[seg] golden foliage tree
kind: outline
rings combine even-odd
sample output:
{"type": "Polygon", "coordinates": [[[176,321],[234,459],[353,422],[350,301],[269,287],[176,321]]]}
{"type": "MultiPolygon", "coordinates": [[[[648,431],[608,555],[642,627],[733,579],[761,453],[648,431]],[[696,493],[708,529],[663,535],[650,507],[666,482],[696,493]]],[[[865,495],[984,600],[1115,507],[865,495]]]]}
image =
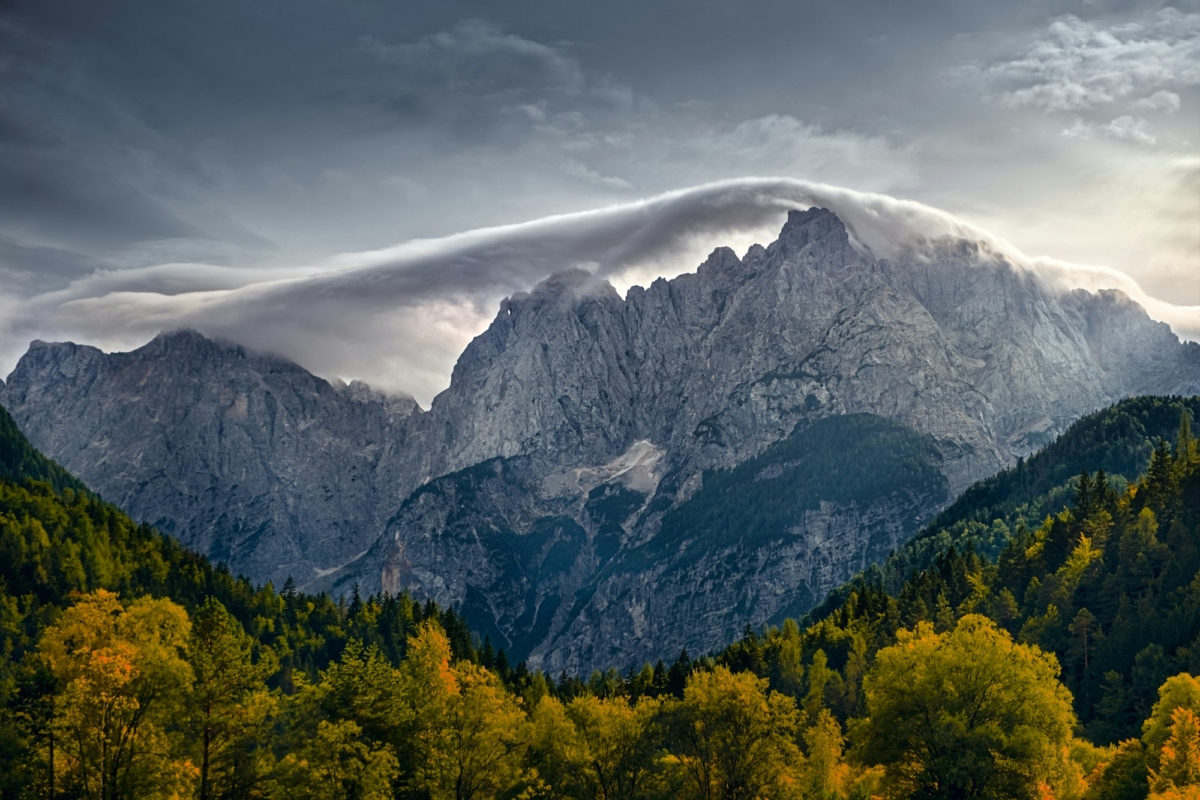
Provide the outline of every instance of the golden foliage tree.
{"type": "Polygon", "coordinates": [[[818,714],[817,722],[805,730],[803,736],[807,753],[807,760],[804,771],[805,797],[815,800],[833,800],[847,796],[852,773],[843,758],[844,738],[840,724],[827,709],[822,709],[818,714]]]}
{"type": "Polygon", "coordinates": [[[1200,782],[1200,719],[1190,708],[1179,706],[1172,711],[1170,733],[1160,752],[1158,769],[1150,771],[1150,782],[1155,793],[1197,786],[1200,782]]]}
{"type": "Polygon", "coordinates": [[[1149,716],[1142,725],[1142,742],[1146,748],[1147,762],[1152,769],[1158,768],[1163,746],[1170,739],[1176,709],[1183,708],[1200,713],[1200,681],[1188,673],[1180,673],[1167,679],[1158,689],[1158,697],[1149,716]]]}
{"type": "Polygon", "coordinates": [[[631,800],[637,796],[654,769],[657,753],[656,720],[661,704],[653,698],[643,698],[633,705],[621,697],[603,699],[588,695],[576,698],[567,706],[566,713],[578,734],[577,739],[582,745],[578,752],[578,771],[583,785],[582,796],[599,800],[631,800]]]}
{"type": "Polygon", "coordinates": [[[43,636],[40,647],[43,659],[63,687],[54,718],[54,732],[58,745],[53,766],[60,777],[59,784],[88,799],[111,800],[171,797],[184,793],[197,772],[182,754],[182,742],[172,729],[182,710],[184,698],[193,680],[185,654],[191,625],[184,609],[168,600],[144,597],[124,607],[114,593],[101,590],[81,598],[43,636]]]}
{"type": "Polygon", "coordinates": [[[495,797],[515,783],[520,775],[523,751],[528,739],[527,723],[523,711],[493,673],[469,662],[465,662],[455,668],[459,691],[451,698],[448,717],[448,735],[441,739],[448,749],[436,762],[450,767],[432,789],[432,797],[465,800],[495,797]]]}
{"type": "Polygon", "coordinates": [[[533,709],[530,718],[530,738],[527,753],[531,771],[529,778],[532,785],[529,796],[548,797],[581,796],[583,777],[580,766],[586,761],[587,751],[562,702],[556,698],[548,696],[541,699],[533,709]]]}
{"type": "Polygon", "coordinates": [[[1053,785],[1066,769],[1066,754],[1075,720],[1069,692],[1058,680],[1058,661],[1035,646],[1019,645],[984,616],[970,615],[963,617],[952,632],[936,633],[927,623],[899,634],[897,644],[880,651],[864,683],[869,718],[856,726],[858,756],[867,763],[885,766],[890,792],[900,797],[1038,798],[1040,785],[1053,785]]]}
{"type": "Polygon", "coordinates": [[[676,709],[675,752],[686,777],[691,795],[704,800],[749,800],[760,797],[782,798],[799,794],[797,771],[804,759],[795,741],[799,715],[791,697],[767,690],[768,682],[749,673],[733,673],[719,665],[714,670],[694,673],[686,686],[683,699],[676,709]]]}
{"type": "Polygon", "coordinates": [[[351,720],[333,722],[321,720],[314,736],[294,752],[285,756],[266,786],[268,796],[274,800],[389,800],[392,796],[392,782],[398,772],[397,759],[388,745],[371,747],[361,740],[362,729],[351,720]]]}

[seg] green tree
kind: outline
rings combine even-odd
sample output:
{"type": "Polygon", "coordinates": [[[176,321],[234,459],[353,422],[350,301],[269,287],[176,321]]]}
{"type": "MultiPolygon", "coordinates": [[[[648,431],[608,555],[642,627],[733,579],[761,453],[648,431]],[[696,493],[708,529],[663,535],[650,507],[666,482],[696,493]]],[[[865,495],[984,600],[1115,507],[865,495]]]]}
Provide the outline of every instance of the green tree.
{"type": "Polygon", "coordinates": [[[802,707],[809,724],[814,724],[818,717],[820,711],[826,707],[826,698],[831,681],[836,677],[836,673],[827,666],[828,662],[827,656],[823,649],[818,649],[814,654],[812,663],[808,670],[808,690],[803,700],[802,707]]]}
{"type": "Polygon", "coordinates": [[[855,727],[858,758],[885,767],[891,791],[899,797],[1012,798],[1037,797],[1039,783],[1053,783],[1061,774],[1075,719],[1068,690],[1058,681],[1058,665],[1054,657],[1033,646],[1019,645],[984,616],[970,615],[962,618],[952,632],[936,633],[925,623],[915,631],[900,631],[896,645],[881,650],[864,683],[869,717],[855,727]]]}
{"type": "Polygon", "coordinates": [[[389,744],[398,752],[410,749],[405,746],[414,734],[414,710],[406,700],[406,686],[403,673],[392,665],[376,645],[364,646],[360,640],[351,640],[339,660],[322,673],[321,680],[315,691],[320,716],[331,719],[351,720],[361,727],[366,740],[389,744]]]}
{"type": "Polygon", "coordinates": [[[192,711],[192,728],[198,740],[199,752],[199,800],[224,795],[223,788],[236,774],[237,758],[225,751],[239,736],[251,721],[249,697],[252,692],[265,690],[264,680],[277,668],[272,658],[262,658],[256,663],[253,657],[253,641],[238,622],[216,598],[208,598],[193,614],[188,656],[194,678],[188,700],[192,711]]]}
{"type": "Polygon", "coordinates": [[[803,690],[804,668],[802,661],[802,650],[799,627],[794,619],[788,617],[784,622],[778,647],[777,664],[778,687],[789,696],[799,697],[803,690]]]}
{"type": "Polygon", "coordinates": [[[1148,776],[1144,748],[1138,739],[1129,739],[1119,743],[1107,757],[1088,778],[1088,787],[1084,796],[1086,800],[1145,800],[1148,789],[1148,776]]]}
{"type": "Polygon", "coordinates": [[[1149,766],[1153,769],[1157,769],[1162,748],[1170,737],[1176,710],[1182,708],[1200,713],[1200,680],[1187,673],[1182,673],[1169,678],[1159,687],[1157,700],[1142,727],[1142,742],[1145,747],[1149,766]]]}

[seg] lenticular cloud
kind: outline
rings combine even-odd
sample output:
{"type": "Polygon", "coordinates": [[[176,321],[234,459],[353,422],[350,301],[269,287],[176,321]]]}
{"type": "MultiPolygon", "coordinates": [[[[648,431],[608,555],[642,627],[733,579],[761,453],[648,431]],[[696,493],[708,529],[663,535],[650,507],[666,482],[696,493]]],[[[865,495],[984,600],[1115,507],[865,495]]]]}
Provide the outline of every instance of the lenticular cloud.
{"type": "Polygon", "coordinates": [[[721,244],[773,237],[786,210],[816,206],[828,207],[846,223],[857,246],[879,257],[890,257],[921,240],[950,236],[985,242],[988,248],[1061,288],[1120,289],[1185,338],[1200,338],[1200,307],[1175,306],[1147,296],[1131,278],[1115,270],[1026,256],[1004,240],[944,212],[919,203],[793,179],[747,178],[698,186],[623,205],[405,243],[384,250],[345,254],[320,263],[287,268],[230,268],[199,264],[171,264],[142,269],[97,272],[57,291],[26,299],[0,298],[0,368],[10,368],[31,339],[67,339],[117,350],[137,346],[161,330],[190,326],[208,335],[285,356],[326,377],[361,378],[383,388],[411,393],[424,403],[447,384],[454,361],[469,339],[484,328],[502,296],[527,289],[554,271],[581,267],[620,286],[693,269],[708,249],[721,244]]]}

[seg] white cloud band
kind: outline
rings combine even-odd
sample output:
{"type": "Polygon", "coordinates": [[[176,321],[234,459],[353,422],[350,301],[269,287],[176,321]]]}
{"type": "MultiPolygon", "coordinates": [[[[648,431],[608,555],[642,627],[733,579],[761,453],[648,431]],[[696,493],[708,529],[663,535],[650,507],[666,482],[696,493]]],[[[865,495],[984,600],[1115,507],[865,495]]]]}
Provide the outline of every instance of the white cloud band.
{"type": "Polygon", "coordinates": [[[342,255],[320,264],[286,269],[232,269],[191,263],[93,274],[57,291],[22,300],[0,298],[0,367],[11,367],[32,338],[76,340],[116,350],[138,345],[162,329],[188,327],[288,357],[319,374],[331,377],[358,377],[383,388],[408,391],[425,403],[447,383],[452,366],[463,345],[486,326],[501,296],[527,289],[552,272],[579,266],[620,284],[654,275],[672,275],[696,267],[699,252],[779,223],[783,210],[817,205],[829,208],[843,220],[859,242],[880,257],[892,256],[917,237],[955,236],[988,243],[991,248],[1063,287],[1119,288],[1185,337],[1200,338],[1200,307],[1176,306],[1148,297],[1131,278],[1113,269],[1071,265],[1045,258],[1029,258],[1007,242],[949,214],[921,203],[785,178],[746,178],[708,184],[597,210],[550,217],[526,223],[475,230],[439,239],[416,240],[378,251],[342,255]]]}

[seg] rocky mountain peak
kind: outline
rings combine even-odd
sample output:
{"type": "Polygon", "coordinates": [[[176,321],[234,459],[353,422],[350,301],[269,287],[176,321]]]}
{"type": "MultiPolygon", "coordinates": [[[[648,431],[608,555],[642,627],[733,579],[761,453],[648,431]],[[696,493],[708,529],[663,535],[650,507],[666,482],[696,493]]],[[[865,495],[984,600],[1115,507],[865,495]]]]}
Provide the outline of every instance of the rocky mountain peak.
{"type": "Polygon", "coordinates": [[[573,302],[593,298],[620,299],[615,289],[608,281],[580,268],[571,268],[554,273],[537,284],[533,290],[524,298],[525,302],[540,300],[563,299],[573,302]]]}
{"type": "MultiPolygon", "coordinates": [[[[11,387],[15,378],[19,384],[22,371],[31,371],[41,375],[52,376],[59,382],[89,381],[97,372],[107,368],[106,354],[96,347],[68,342],[48,342],[35,339],[7,379],[11,395],[21,391],[20,387],[11,387]]],[[[6,386],[0,382],[0,387],[6,386]]]]}
{"type": "Polygon", "coordinates": [[[716,247],[703,263],[697,268],[697,274],[710,278],[716,278],[736,274],[742,265],[742,261],[738,257],[733,249],[729,247],[716,247]]]}
{"type": "Polygon", "coordinates": [[[849,237],[847,229],[841,219],[829,209],[816,207],[803,210],[790,210],[779,237],[780,242],[797,249],[802,248],[812,243],[820,242],[826,246],[849,245],[849,237]]]}
{"type": "Polygon", "coordinates": [[[208,338],[196,330],[184,328],[159,333],[155,338],[134,352],[153,359],[171,359],[191,363],[197,368],[202,367],[211,368],[230,359],[244,359],[248,355],[246,349],[234,343],[208,338]]]}

